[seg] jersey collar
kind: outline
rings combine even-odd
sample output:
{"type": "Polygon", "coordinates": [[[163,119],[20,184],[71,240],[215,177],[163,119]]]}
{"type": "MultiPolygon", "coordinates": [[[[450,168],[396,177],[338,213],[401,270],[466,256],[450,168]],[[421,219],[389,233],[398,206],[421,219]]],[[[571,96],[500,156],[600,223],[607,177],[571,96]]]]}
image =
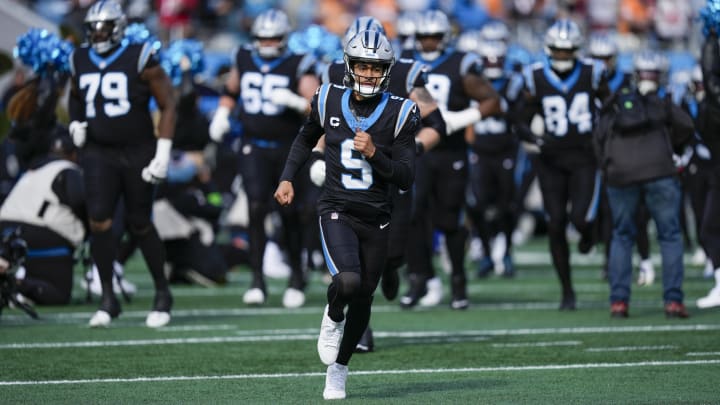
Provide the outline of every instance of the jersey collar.
{"type": "Polygon", "coordinates": [[[104,70],[108,66],[114,62],[124,51],[128,45],[124,40],[117,49],[104,58],[98,54],[96,52],[91,46],[89,49],[89,55],[90,59],[100,70],[104,70]]]}
{"type": "Polygon", "coordinates": [[[341,102],[343,115],[350,129],[354,131],[359,128],[360,130],[365,131],[373,125],[380,117],[388,101],[389,97],[388,93],[386,92],[381,95],[381,100],[378,104],[373,112],[369,117],[361,119],[356,118],[352,113],[349,104],[352,91],[351,89],[346,89],[343,94],[341,102]]]}
{"type": "Polygon", "coordinates": [[[544,68],[544,74],[549,83],[556,89],[561,92],[567,94],[575,85],[580,77],[581,65],[580,61],[576,61],[575,66],[573,70],[569,76],[563,81],[550,67],[549,62],[545,63],[544,68]]]}

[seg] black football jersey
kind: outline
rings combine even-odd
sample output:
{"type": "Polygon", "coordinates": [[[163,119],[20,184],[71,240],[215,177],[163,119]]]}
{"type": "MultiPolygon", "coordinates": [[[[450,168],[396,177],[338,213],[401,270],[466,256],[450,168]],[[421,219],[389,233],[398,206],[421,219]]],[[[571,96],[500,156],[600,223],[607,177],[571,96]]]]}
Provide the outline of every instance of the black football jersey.
{"type": "Polygon", "coordinates": [[[76,49],[70,57],[72,79],[74,84],[79,91],[80,99],[84,104],[85,119],[88,123],[87,130],[88,141],[106,145],[129,145],[154,141],[154,128],[149,109],[149,102],[152,95],[148,83],[140,77],[144,69],[158,64],[154,50],[148,42],[144,44],[123,44],[106,56],[100,56],[90,47],[85,46],[76,49]]]}
{"type": "Polygon", "coordinates": [[[474,124],[475,141],[472,146],[473,150],[480,154],[496,153],[514,147],[518,142],[517,137],[511,129],[511,124],[507,112],[512,110],[511,105],[517,100],[521,93],[523,85],[523,81],[521,75],[517,73],[516,72],[491,81],[491,84],[501,97],[501,103],[503,114],[499,115],[486,117],[474,124]]]}
{"type": "MultiPolygon", "coordinates": [[[[402,58],[397,60],[391,69],[389,83],[387,91],[397,96],[408,98],[410,93],[414,87],[423,87],[426,85],[425,74],[425,70],[422,64],[411,59],[402,58]]],[[[327,68],[322,76],[323,83],[330,83],[342,86],[344,85],[345,64],[343,60],[337,60],[327,66],[327,68]]]]}
{"type": "MultiPolygon", "coordinates": [[[[385,220],[389,217],[391,209],[388,190],[390,182],[381,177],[363,155],[353,148],[354,129],[359,128],[369,133],[378,151],[392,159],[406,161],[412,170],[415,151],[414,137],[420,126],[420,116],[417,106],[410,100],[386,92],[381,95],[375,105],[366,116],[356,116],[351,104],[352,91],[342,86],[324,83],[313,100],[311,115],[299,133],[298,138],[307,139],[305,145],[313,145],[324,132],[326,145],[325,151],[326,177],[321,197],[318,202],[318,213],[344,212],[372,222],[385,220]],[[403,156],[393,156],[393,150],[402,151],[403,156]]],[[[286,178],[288,172],[294,173],[297,168],[288,169],[287,165],[282,178],[286,178]]],[[[287,161],[294,160],[292,155],[287,161]]]]}
{"type": "Polygon", "coordinates": [[[611,93],[612,94],[616,93],[620,88],[630,86],[632,75],[624,72],[618,69],[617,68],[612,75],[608,77],[608,86],[611,93]]]}
{"type": "Polygon", "coordinates": [[[275,142],[291,143],[303,121],[304,116],[287,107],[271,103],[271,93],[278,88],[286,88],[296,93],[301,76],[308,74],[314,74],[315,58],[310,54],[299,54],[287,53],[277,58],[269,59],[263,59],[255,52],[251,46],[243,46],[236,51],[234,58],[240,81],[239,116],[243,126],[244,136],[255,139],[259,139],[275,142]]]}
{"type": "Polygon", "coordinates": [[[525,81],[526,87],[537,103],[537,107],[544,120],[544,141],[543,152],[558,149],[578,148],[585,150],[591,148],[593,126],[597,112],[597,93],[604,75],[604,70],[599,63],[592,63],[580,60],[565,79],[561,79],[550,67],[547,63],[540,63],[532,65],[525,73],[525,81]]]}
{"type": "MultiPolygon", "coordinates": [[[[441,108],[450,111],[459,111],[468,108],[471,100],[466,93],[463,87],[463,77],[470,72],[481,74],[482,64],[480,57],[476,54],[457,51],[453,49],[447,49],[443,54],[433,61],[424,61],[418,51],[407,50],[402,53],[402,57],[410,57],[427,67],[426,87],[441,108]]],[[[466,149],[464,134],[464,129],[460,129],[442,139],[435,149],[466,149]]]]}

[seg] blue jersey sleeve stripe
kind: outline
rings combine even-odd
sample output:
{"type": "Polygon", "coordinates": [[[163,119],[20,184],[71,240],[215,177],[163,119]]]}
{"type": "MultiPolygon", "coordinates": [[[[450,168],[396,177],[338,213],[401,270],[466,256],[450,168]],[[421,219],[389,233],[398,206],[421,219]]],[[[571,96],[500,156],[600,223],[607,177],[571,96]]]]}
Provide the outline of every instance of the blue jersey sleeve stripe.
{"type": "Polygon", "coordinates": [[[143,45],[138,62],[137,70],[138,72],[142,72],[142,71],[146,65],[151,55],[153,50],[152,45],[148,42],[147,42],[143,44],[143,45]]]}
{"type": "Polygon", "coordinates": [[[298,65],[297,73],[297,77],[299,78],[306,74],[311,73],[315,73],[311,70],[316,62],[315,58],[312,54],[308,53],[309,54],[305,54],[298,65]]]}
{"type": "Polygon", "coordinates": [[[461,62],[460,69],[460,75],[465,76],[473,65],[477,64],[482,65],[482,62],[478,55],[471,53],[467,53],[463,58],[461,62]]]}
{"type": "Polygon", "coordinates": [[[530,93],[531,95],[535,96],[536,91],[535,89],[534,76],[533,78],[534,72],[534,66],[532,65],[523,69],[523,74],[525,81],[525,86],[530,93]]]}
{"type": "Polygon", "coordinates": [[[74,62],[76,51],[77,50],[73,50],[70,55],[68,61],[69,59],[69,65],[71,76],[76,76],[76,71],[74,62]]]}
{"type": "Polygon", "coordinates": [[[327,99],[331,85],[332,84],[324,84],[319,88],[318,99],[318,111],[320,119],[320,125],[324,128],[326,108],[327,99]]]}
{"type": "Polygon", "coordinates": [[[397,137],[400,131],[409,117],[409,113],[415,104],[412,100],[406,99],[403,103],[401,107],[400,112],[397,119],[394,134],[394,136],[397,137]]]}
{"type": "Polygon", "coordinates": [[[408,95],[412,90],[417,79],[422,70],[422,64],[416,61],[411,68],[407,76],[406,89],[408,95]]]}

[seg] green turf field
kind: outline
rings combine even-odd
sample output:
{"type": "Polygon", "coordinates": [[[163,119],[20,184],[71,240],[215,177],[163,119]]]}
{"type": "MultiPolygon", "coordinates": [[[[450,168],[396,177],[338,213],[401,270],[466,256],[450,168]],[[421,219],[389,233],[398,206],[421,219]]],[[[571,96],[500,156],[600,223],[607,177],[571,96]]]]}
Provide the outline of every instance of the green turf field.
{"type": "MultiPolygon", "coordinates": [[[[634,287],[629,320],[610,319],[607,301],[608,287],[600,278],[600,256],[574,256],[574,277],[579,307],[575,312],[558,312],[559,286],[549,262],[545,242],[538,241],[517,250],[518,278],[509,280],[494,276],[480,281],[471,276],[469,311],[453,311],[445,304],[438,308],[404,311],[378,293],[371,322],[375,332],[375,353],[354,355],[347,383],[348,403],[419,404],[575,403],[580,404],[630,403],[634,404],[695,403],[720,403],[720,309],[698,311],[693,301],[706,293],[713,283],[703,279],[701,268],[688,267],[684,286],[691,319],[666,321],[662,307],[660,276],[653,287],[634,287]]],[[[77,303],[65,308],[39,308],[41,320],[34,321],[17,310],[5,309],[0,319],[0,404],[166,403],[170,404],[321,403],[325,370],[316,353],[316,340],[326,288],[319,273],[313,273],[306,305],[299,310],[285,310],[280,303],[285,281],[270,280],[269,304],[255,309],[244,305],[241,298],[250,278],[245,268],[232,272],[230,285],[219,288],[174,286],[175,304],[171,326],[155,331],[142,326],[152,300],[151,281],[137,258],[127,266],[127,277],[138,285],[140,292],[108,330],[89,329],[86,324],[97,304],[83,304],[84,292],[78,287],[74,293],[77,303]]]]}

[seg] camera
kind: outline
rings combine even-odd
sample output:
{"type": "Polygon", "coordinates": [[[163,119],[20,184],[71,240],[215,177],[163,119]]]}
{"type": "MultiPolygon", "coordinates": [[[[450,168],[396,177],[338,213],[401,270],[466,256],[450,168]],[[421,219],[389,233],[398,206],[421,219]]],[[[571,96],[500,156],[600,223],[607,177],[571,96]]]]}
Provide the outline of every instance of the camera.
{"type": "Polygon", "coordinates": [[[15,273],[20,266],[24,263],[28,250],[26,241],[21,236],[21,230],[19,227],[4,229],[0,241],[0,314],[2,313],[2,309],[12,303],[16,307],[21,309],[34,319],[38,318],[37,313],[27,304],[23,302],[19,302],[17,298],[17,289],[15,273]]]}

